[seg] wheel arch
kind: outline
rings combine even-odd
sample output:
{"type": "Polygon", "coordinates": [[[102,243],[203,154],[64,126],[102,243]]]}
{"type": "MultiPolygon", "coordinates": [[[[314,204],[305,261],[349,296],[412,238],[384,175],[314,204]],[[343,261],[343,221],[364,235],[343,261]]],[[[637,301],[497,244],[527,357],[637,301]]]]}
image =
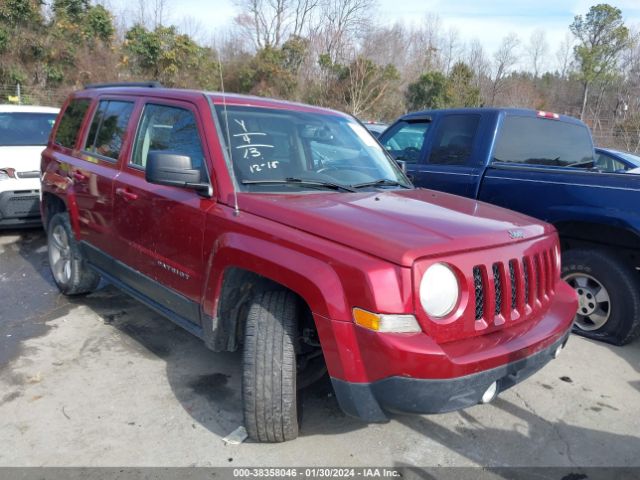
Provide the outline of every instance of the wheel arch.
{"type": "Polygon", "coordinates": [[[558,232],[563,250],[568,250],[578,248],[585,248],[597,246],[602,247],[613,247],[627,252],[637,258],[640,254],[640,234],[626,225],[622,225],[585,221],[562,221],[554,224],[558,232]]]}
{"type": "Polygon", "coordinates": [[[282,245],[265,240],[238,234],[228,234],[219,243],[219,247],[212,253],[209,268],[210,274],[204,291],[203,308],[203,336],[208,347],[216,351],[237,349],[244,306],[255,292],[281,288],[289,290],[299,298],[310,319],[312,312],[328,318],[348,318],[349,311],[339,275],[333,269],[328,263],[282,245]]]}
{"type": "Polygon", "coordinates": [[[42,206],[41,213],[43,226],[46,232],[48,228],[49,223],[51,219],[55,214],[68,211],[67,205],[61,197],[52,193],[48,192],[44,192],[42,195],[42,206]]]}

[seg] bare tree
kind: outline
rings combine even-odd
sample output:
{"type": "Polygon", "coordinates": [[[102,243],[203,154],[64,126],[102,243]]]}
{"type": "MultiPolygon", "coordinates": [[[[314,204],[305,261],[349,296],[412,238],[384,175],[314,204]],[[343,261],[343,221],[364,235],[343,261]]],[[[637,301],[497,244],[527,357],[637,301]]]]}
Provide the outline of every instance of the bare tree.
{"type": "Polygon", "coordinates": [[[362,57],[358,57],[347,66],[348,75],[343,94],[343,99],[350,113],[356,116],[370,115],[373,111],[378,103],[382,101],[397,79],[396,73],[390,72],[389,68],[381,67],[376,65],[368,59],[362,57]]]}
{"type": "Polygon", "coordinates": [[[474,86],[479,89],[482,89],[484,80],[488,78],[490,71],[490,65],[485,53],[484,49],[481,43],[478,39],[474,39],[469,43],[466,59],[467,63],[473,72],[474,74],[474,86]]]}
{"type": "Polygon", "coordinates": [[[366,31],[371,21],[371,13],[375,7],[375,0],[324,0],[320,13],[322,21],[319,31],[323,53],[328,54],[331,62],[345,61],[348,57],[347,53],[353,49],[354,40],[360,32],[366,31]]]}
{"type": "Polygon", "coordinates": [[[416,66],[419,67],[419,74],[434,70],[441,68],[440,55],[441,35],[442,23],[440,18],[437,14],[429,13],[423,18],[422,23],[412,32],[411,39],[411,47],[412,53],[416,66]]]}
{"type": "Polygon", "coordinates": [[[190,16],[185,16],[180,23],[180,31],[188,36],[195,41],[201,44],[206,43],[206,29],[204,25],[201,21],[194,17],[190,16]]]}
{"type": "Polygon", "coordinates": [[[537,29],[532,34],[526,48],[529,59],[531,63],[530,64],[534,78],[538,78],[539,74],[541,73],[545,66],[549,46],[546,40],[546,33],[541,29],[537,29]]]}
{"type": "Polygon", "coordinates": [[[307,32],[312,21],[314,12],[320,5],[321,0],[234,0],[235,5],[240,11],[234,21],[252,42],[257,49],[268,47],[279,47],[291,36],[301,36],[307,32]]]}
{"type": "Polygon", "coordinates": [[[459,32],[456,28],[452,27],[448,29],[448,30],[445,36],[442,40],[442,45],[441,49],[443,57],[443,61],[444,73],[448,75],[450,73],[451,67],[460,59],[465,45],[461,42],[459,32]]]}
{"type": "Polygon", "coordinates": [[[503,38],[498,50],[494,54],[494,77],[492,83],[490,105],[495,105],[496,98],[504,83],[505,78],[516,64],[518,60],[517,51],[520,41],[518,37],[514,32],[503,38]]]}
{"type": "Polygon", "coordinates": [[[379,65],[393,64],[399,71],[403,71],[407,64],[411,60],[407,54],[408,48],[408,35],[404,25],[397,23],[389,27],[373,26],[366,31],[361,46],[361,55],[372,60],[379,65]]]}
{"type": "Polygon", "coordinates": [[[135,16],[136,18],[136,22],[148,28],[153,29],[163,25],[167,19],[169,15],[168,0],[138,0],[138,8],[135,16]]]}
{"type": "Polygon", "coordinates": [[[573,38],[571,34],[567,32],[562,42],[560,43],[556,52],[556,58],[558,71],[562,79],[565,79],[569,71],[571,65],[571,61],[573,56],[573,38]]]}

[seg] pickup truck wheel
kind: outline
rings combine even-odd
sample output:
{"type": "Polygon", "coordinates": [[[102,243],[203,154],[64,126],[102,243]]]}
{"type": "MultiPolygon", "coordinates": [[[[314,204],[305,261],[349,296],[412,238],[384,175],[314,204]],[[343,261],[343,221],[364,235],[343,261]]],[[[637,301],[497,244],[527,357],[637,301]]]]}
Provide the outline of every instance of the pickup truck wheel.
{"type": "Polygon", "coordinates": [[[579,299],[579,306],[572,331],[586,337],[618,345],[626,344],[640,334],[640,280],[635,269],[622,259],[610,252],[594,249],[578,249],[566,251],[563,255],[562,278],[575,289],[579,299]]]}
{"type": "Polygon", "coordinates": [[[77,242],[71,230],[68,213],[58,213],[51,218],[47,231],[49,261],[54,281],[61,292],[66,295],[75,295],[88,293],[96,289],[101,277],[88,267],[77,242]]]}
{"type": "Polygon", "coordinates": [[[249,307],[244,338],[242,389],[245,427],[250,438],[260,442],[281,442],[294,439],[298,436],[297,395],[296,388],[296,357],[295,344],[297,333],[298,302],[292,293],[283,290],[263,292],[256,295],[249,307]]]}

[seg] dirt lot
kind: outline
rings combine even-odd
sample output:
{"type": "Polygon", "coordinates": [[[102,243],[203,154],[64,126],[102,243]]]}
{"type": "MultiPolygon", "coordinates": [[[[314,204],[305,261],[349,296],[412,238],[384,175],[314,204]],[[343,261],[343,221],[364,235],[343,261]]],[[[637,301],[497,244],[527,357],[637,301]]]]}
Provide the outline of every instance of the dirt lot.
{"type": "Polygon", "coordinates": [[[325,465],[428,466],[451,465],[530,466],[640,466],[640,341],[620,349],[573,336],[562,356],[526,382],[501,395],[494,403],[454,413],[432,416],[396,416],[388,425],[366,425],[341,413],[326,381],[304,392],[304,418],[300,439],[286,444],[270,445],[251,444],[227,445],[221,440],[241,424],[239,354],[210,353],[198,340],[110,286],[103,286],[97,293],[70,301],[57,293],[48,269],[44,234],[39,230],[0,232],[0,466],[249,466],[325,465]]]}

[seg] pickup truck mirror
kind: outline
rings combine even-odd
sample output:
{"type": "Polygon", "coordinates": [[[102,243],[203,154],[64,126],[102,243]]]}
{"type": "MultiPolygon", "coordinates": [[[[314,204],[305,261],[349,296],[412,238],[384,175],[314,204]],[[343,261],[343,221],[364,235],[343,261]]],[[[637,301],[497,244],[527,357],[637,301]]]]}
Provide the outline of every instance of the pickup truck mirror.
{"type": "Polygon", "coordinates": [[[407,172],[407,166],[406,161],[402,160],[396,159],[396,161],[400,167],[403,173],[406,174],[407,172]]]}
{"type": "Polygon", "coordinates": [[[189,156],[159,151],[149,151],[147,158],[147,162],[145,172],[145,179],[150,183],[193,189],[207,197],[212,197],[211,184],[202,182],[202,174],[201,169],[194,169],[191,160],[189,156]]]}

